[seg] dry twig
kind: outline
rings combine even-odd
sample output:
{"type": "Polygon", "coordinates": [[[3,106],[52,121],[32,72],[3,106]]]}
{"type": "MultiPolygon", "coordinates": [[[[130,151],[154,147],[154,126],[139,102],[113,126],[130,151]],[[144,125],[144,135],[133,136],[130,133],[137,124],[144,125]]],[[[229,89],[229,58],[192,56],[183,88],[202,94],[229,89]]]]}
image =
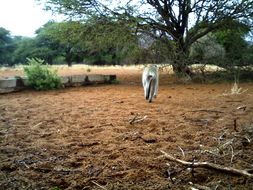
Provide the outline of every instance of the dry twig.
{"type": "Polygon", "coordinates": [[[234,119],[234,131],[238,132],[237,127],[237,119],[234,119]]]}
{"type": "Polygon", "coordinates": [[[140,122],[147,118],[147,115],[143,116],[145,117],[138,118],[138,115],[135,115],[137,116],[133,116],[135,117],[128,122],[131,124],[132,126],[132,124],[140,122]]]}
{"type": "Polygon", "coordinates": [[[241,110],[245,111],[247,107],[248,106],[240,106],[236,108],[238,109],[236,110],[241,110]]]}
{"type": "Polygon", "coordinates": [[[185,154],[183,150],[179,145],[178,147],[180,150],[183,156],[183,158],[185,158],[185,154]]]}
{"type": "Polygon", "coordinates": [[[191,185],[194,187],[190,189],[206,190],[211,190],[211,188],[209,187],[197,184],[193,184],[191,181],[190,184],[191,185]]]}
{"type": "Polygon", "coordinates": [[[193,110],[188,112],[207,112],[220,113],[225,113],[222,111],[215,110],[209,109],[201,109],[197,110],[193,110]]]}
{"type": "Polygon", "coordinates": [[[41,122],[33,126],[31,127],[34,128],[35,128],[41,125],[42,124],[44,123],[42,122],[41,122]]]}
{"type": "Polygon", "coordinates": [[[231,156],[230,163],[232,164],[234,156],[235,156],[233,147],[234,146],[230,145],[231,151],[231,156]]]}
{"type": "Polygon", "coordinates": [[[220,165],[207,162],[189,162],[182,160],[176,158],[172,156],[161,150],[161,152],[165,158],[169,159],[169,160],[177,162],[183,165],[186,165],[190,167],[196,167],[207,168],[222,171],[228,173],[235,174],[250,178],[253,178],[253,174],[249,173],[247,170],[243,170],[237,169],[230,167],[225,167],[220,165]]]}
{"type": "Polygon", "coordinates": [[[136,119],[138,116],[139,115],[135,115],[129,122],[130,124],[134,124],[133,123],[136,119]]]}
{"type": "Polygon", "coordinates": [[[106,123],[104,124],[103,124],[95,126],[96,127],[101,127],[110,126],[114,127],[115,126],[111,123],[106,123]]]}
{"type": "Polygon", "coordinates": [[[92,183],[96,185],[102,189],[107,190],[106,188],[94,181],[91,181],[92,183]]]}

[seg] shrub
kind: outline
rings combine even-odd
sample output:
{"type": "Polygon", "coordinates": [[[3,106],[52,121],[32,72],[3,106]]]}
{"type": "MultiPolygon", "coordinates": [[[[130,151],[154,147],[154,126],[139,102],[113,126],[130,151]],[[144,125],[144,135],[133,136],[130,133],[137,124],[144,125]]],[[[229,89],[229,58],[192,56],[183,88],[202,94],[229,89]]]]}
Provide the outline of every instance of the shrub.
{"type": "Polygon", "coordinates": [[[37,58],[33,58],[29,59],[28,57],[28,66],[26,66],[24,67],[24,71],[26,75],[28,78],[28,85],[37,90],[45,90],[56,89],[61,87],[61,80],[59,76],[57,75],[56,70],[54,70],[50,69],[48,65],[43,65],[43,60],[37,58]]]}
{"type": "Polygon", "coordinates": [[[190,57],[194,59],[203,64],[209,64],[220,65],[224,62],[225,54],[225,50],[222,45],[219,44],[216,39],[214,35],[210,34],[201,38],[193,44],[192,45],[190,49],[190,57]]]}

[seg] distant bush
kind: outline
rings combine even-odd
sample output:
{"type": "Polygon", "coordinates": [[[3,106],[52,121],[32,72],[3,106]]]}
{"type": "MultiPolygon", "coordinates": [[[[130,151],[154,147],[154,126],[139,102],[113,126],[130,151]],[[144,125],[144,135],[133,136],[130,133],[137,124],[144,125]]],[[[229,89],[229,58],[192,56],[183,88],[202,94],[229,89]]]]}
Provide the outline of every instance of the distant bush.
{"type": "Polygon", "coordinates": [[[43,60],[36,58],[28,58],[28,66],[26,66],[24,67],[24,71],[26,75],[28,78],[28,85],[37,90],[47,90],[56,89],[61,87],[61,80],[59,76],[57,75],[56,70],[54,70],[50,69],[48,65],[43,65],[43,60]]]}
{"type": "Polygon", "coordinates": [[[224,64],[225,52],[226,54],[225,50],[222,45],[219,44],[216,39],[214,35],[210,34],[201,38],[192,45],[190,49],[190,57],[199,62],[203,64],[213,64],[219,66],[223,64],[224,64]]]}

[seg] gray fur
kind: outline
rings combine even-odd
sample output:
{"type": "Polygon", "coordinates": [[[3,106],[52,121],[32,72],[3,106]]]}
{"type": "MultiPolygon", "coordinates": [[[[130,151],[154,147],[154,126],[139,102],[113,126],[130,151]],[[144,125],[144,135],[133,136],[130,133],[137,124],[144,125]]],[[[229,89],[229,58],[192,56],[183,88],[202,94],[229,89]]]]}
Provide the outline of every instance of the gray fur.
{"type": "Polygon", "coordinates": [[[142,82],[144,90],[144,93],[145,99],[151,102],[154,96],[155,99],[157,97],[159,81],[159,74],[157,65],[152,65],[145,67],[145,68],[142,75],[142,82]]]}

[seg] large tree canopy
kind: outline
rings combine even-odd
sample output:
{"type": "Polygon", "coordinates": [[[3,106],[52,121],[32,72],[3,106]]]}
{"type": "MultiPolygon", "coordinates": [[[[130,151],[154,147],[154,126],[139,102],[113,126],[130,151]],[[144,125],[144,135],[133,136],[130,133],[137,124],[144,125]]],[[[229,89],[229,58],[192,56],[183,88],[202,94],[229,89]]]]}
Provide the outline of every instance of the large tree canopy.
{"type": "Polygon", "coordinates": [[[62,14],[68,15],[72,18],[77,19],[86,19],[92,14],[104,16],[111,16],[123,18],[127,21],[136,23],[136,27],[138,31],[148,33],[158,38],[162,36],[174,41],[177,55],[174,67],[175,71],[181,72],[185,71],[186,66],[182,59],[183,58],[188,58],[190,46],[199,39],[207,34],[225,26],[229,28],[232,21],[237,20],[237,21],[248,25],[252,24],[253,12],[253,0],[130,0],[126,1],[112,0],[44,0],[46,8],[62,14]]]}

